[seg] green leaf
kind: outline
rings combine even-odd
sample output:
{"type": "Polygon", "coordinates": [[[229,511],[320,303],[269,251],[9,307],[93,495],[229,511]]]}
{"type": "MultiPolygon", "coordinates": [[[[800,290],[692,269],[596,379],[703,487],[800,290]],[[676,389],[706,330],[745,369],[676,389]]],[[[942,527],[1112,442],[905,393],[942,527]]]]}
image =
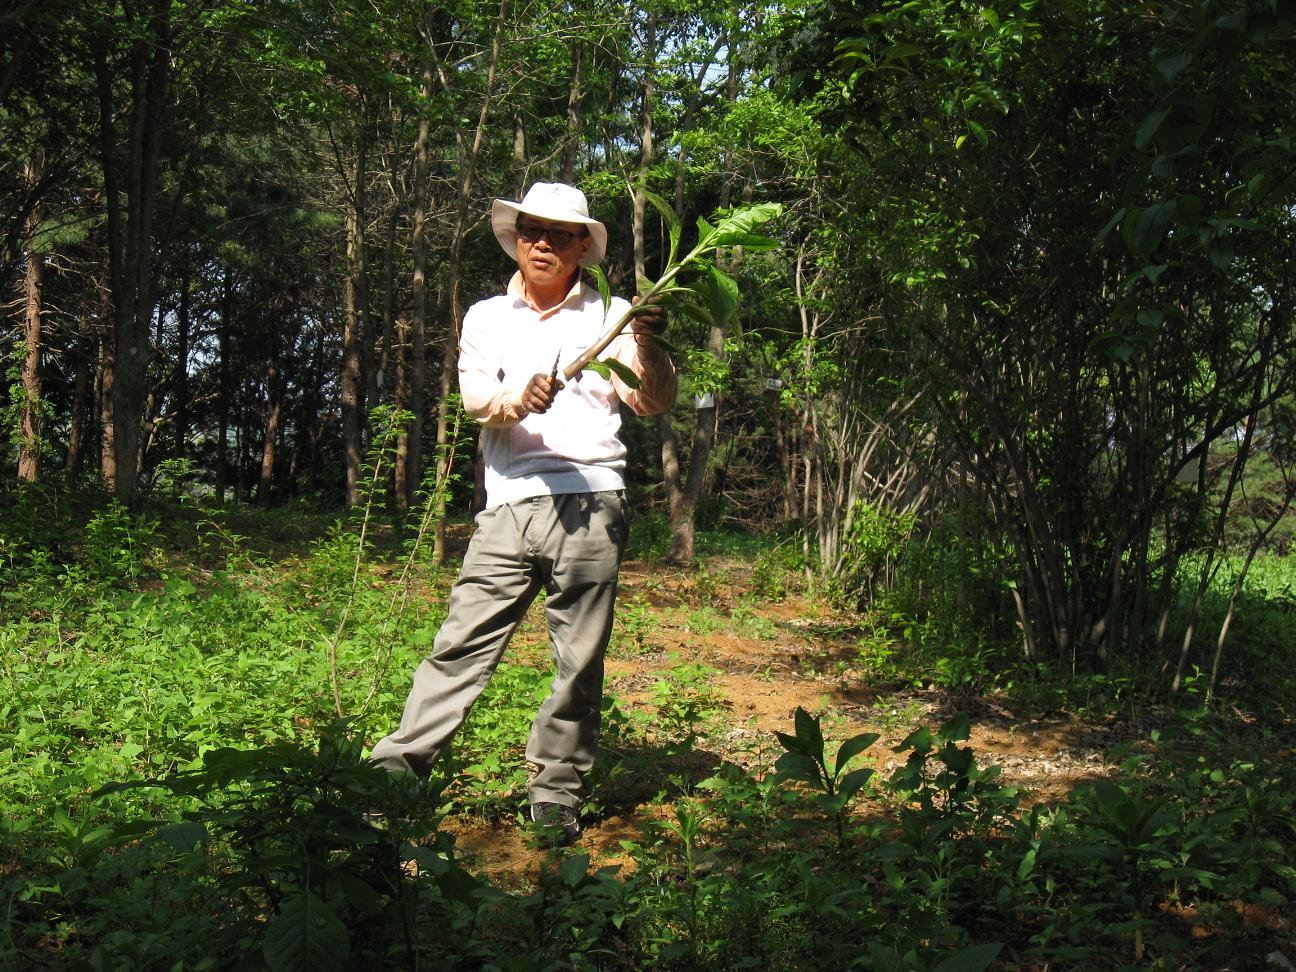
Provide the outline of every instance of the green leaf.
{"type": "Polygon", "coordinates": [[[1027,850],[1017,868],[1017,876],[1018,880],[1024,880],[1034,869],[1037,856],[1037,849],[1033,847],[1027,850]]]}
{"type": "Polygon", "coordinates": [[[1131,209],[1122,228],[1123,237],[1128,248],[1137,255],[1144,256],[1150,255],[1160,244],[1173,222],[1176,206],[1174,202],[1163,201],[1143,209],[1137,208],[1131,209]]]}
{"type": "Polygon", "coordinates": [[[631,388],[638,390],[642,384],[638,375],[624,363],[614,358],[604,358],[599,363],[604,365],[624,383],[631,388]]]}
{"type": "Polygon", "coordinates": [[[811,715],[799,705],[794,714],[794,723],[796,738],[805,747],[805,751],[809,752],[821,761],[824,750],[824,740],[821,727],[821,717],[811,715]]]}
{"type": "Polygon", "coordinates": [[[1175,210],[1176,219],[1180,226],[1189,229],[1193,228],[1200,224],[1204,209],[1204,202],[1200,197],[1193,195],[1186,195],[1181,197],[1176,201],[1175,210]]]}
{"type": "Polygon", "coordinates": [[[708,327],[716,327],[716,322],[708,309],[693,302],[681,302],[672,305],[672,309],[708,327]]]}
{"type": "Polygon", "coordinates": [[[1156,70],[1166,84],[1171,84],[1178,75],[1191,64],[1193,56],[1192,51],[1187,49],[1179,49],[1166,54],[1161,54],[1154,56],[1154,65],[1156,70]]]}
{"type": "Polygon", "coordinates": [[[791,735],[776,731],[775,735],[781,745],[789,752],[800,753],[804,755],[808,755],[808,745],[806,741],[797,736],[791,735]]]}
{"type": "Polygon", "coordinates": [[[137,743],[133,742],[127,742],[122,744],[118,751],[118,755],[124,760],[128,761],[132,761],[143,752],[143,747],[137,743]]]}
{"type": "Polygon", "coordinates": [[[949,956],[933,967],[932,972],[983,972],[994,960],[1002,948],[1002,943],[987,943],[963,948],[949,956]]]}
{"type": "Polygon", "coordinates": [[[911,733],[894,748],[893,752],[901,752],[910,749],[920,752],[929,752],[932,744],[932,733],[928,727],[923,726],[911,733]]]}
{"type": "Polygon", "coordinates": [[[605,316],[609,313],[611,304],[612,296],[610,283],[603,268],[596,265],[588,268],[595,278],[596,284],[601,296],[605,316]]]}
{"type": "Polygon", "coordinates": [[[381,914],[385,897],[371,884],[357,875],[346,871],[342,871],[330,877],[341,889],[345,897],[348,908],[370,917],[376,917],[381,914]]]}
{"type": "Polygon", "coordinates": [[[823,782],[822,774],[816,761],[802,752],[790,751],[783,754],[775,763],[775,769],[779,776],[785,779],[799,780],[821,786],[823,782]]]}
{"type": "Polygon", "coordinates": [[[843,742],[837,754],[835,766],[839,773],[852,758],[873,745],[881,736],[877,733],[861,733],[843,742]]]}
{"type": "Polygon", "coordinates": [[[319,970],[344,968],[349,954],[349,937],[346,927],[328,905],[314,893],[307,891],[292,894],[283,900],[278,914],[271,918],[266,928],[262,949],[268,968],[276,972],[315,972],[319,970]]]}
{"type": "Polygon", "coordinates": [[[752,234],[753,230],[781,214],[782,206],[775,203],[761,203],[755,205],[743,207],[721,221],[715,229],[715,234],[710,244],[714,246],[722,246],[737,245],[730,241],[752,234]]]}
{"type": "Polygon", "coordinates": [[[1121,207],[1108,221],[1099,232],[1094,239],[1093,248],[1097,248],[1103,241],[1114,227],[1118,225],[1124,217],[1126,213],[1126,207],[1121,207]]]}
{"type": "Polygon", "coordinates": [[[860,789],[864,787],[875,774],[875,769],[866,767],[852,771],[844,777],[839,787],[839,792],[843,799],[848,799],[856,794],[860,789]]]}
{"type": "Polygon", "coordinates": [[[662,198],[646,189],[641,189],[645,198],[656,209],[668,226],[670,242],[668,264],[675,264],[681,233],[681,227],[679,219],[671,206],[662,198]]]}
{"type": "Polygon", "coordinates": [[[586,364],[585,369],[593,372],[610,381],[612,373],[605,361],[593,360],[586,364]]]}
{"type": "Polygon", "coordinates": [[[653,342],[662,349],[671,354],[677,355],[681,353],[680,349],[667,340],[665,337],[659,334],[654,334],[652,337],[653,342]]]}
{"type": "Polygon", "coordinates": [[[564,884],[571,888],[576,888],[586,876],[590,860],[589,854],[584,853],[576,853],[564,859],[560,866],[560,876],[564,884]]]}
{"type": "Polygon", "coordinates": [[[906,61],[922,53],[922,49],[915,44],[891,44],[883,53],[881,64],[885,66],[898,62],[906,61]]]}
{"type": "Polygon", "coordinates": [[[954,742],[966,740],[970,737],[970,724],[968,716],[964,713],[960,713],[952,718],[943,725],[939,731],[938,738],[948,742],[954,742]]]}
{"type": "Polygon", "coordinates": [[[710,313],[717,326],[723,327],[727,325],[736,311],[738,302],[738,288],[736,282],[713,265],[708,264],[702,278],[694,284],[693,288],[702,303],[710,313]]]}
{"type": "Polygon", "coordinates": [[[1166,107],[1147,115],[1137,130],[1135,141],[1135,147],[1141,151],[1147,147],[1155,136],[1172,108],[1166,107]]]}
{"type": "Polygon", "coordinates": [[[697,220],[698,244],[700,246],[710,245],[710,240],[716,233],[718,229],[701,216],[697,220]]]}

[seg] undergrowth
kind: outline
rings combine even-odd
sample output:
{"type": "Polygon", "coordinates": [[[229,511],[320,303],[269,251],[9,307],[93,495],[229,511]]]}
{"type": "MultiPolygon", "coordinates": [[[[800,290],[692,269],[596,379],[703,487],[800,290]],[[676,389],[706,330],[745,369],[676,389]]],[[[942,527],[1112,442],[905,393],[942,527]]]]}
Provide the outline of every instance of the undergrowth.
{"type": "MultiPolygon", "coordinates": [[[[603,747],[586,816],[631,815],[641,826],[621,847],[631,867],[601,867],[581,848],[551,854],[525,888],[495,886],[457,854],[446,816],[513,828],[526,784],[521,748],[549,675],[523,657],[502,665],[430,786],[387,776],[364,760],[365,742],[396,722],[412,669],[431,646],[449,576],[410,545],[411,529],[370,530],[301,512],[293,543],[276,516],[268,542],[254,515],[186,506],[128,510],[106,500],[20,496],[0,531],[0,713],[13,735],[0,754],[0,881],[5,901],[0,967],[168,968],[721,969],[1215,969],[1284,948],[1281,920],[1296,894],[1296,809],[1286,722],[1239,724],[1197,704],[1127,747],[1108,777],[1047,805],[1011,788],[969,748],[966,717],[920,726],[892,747],[873,734],[847,736],[837,714],[798,712],[778,738],[747,734],[721,747],[730,721],[710,668],[692,657],[669,657],[639,706],[606,698],[603,747]]],[[[1022,675],[975,638],[941,667],[933,638],[903,640],[904,624],[884,615],[853,622],[865,679],[986,691],[1022,675]]],[[[753,596],[724,611],[704,608],[715,591],[739,583],[715,567],[694,577],[689,624],[776,638],[753,596]]],[[[803,582],[803,568],[785,543],[743,540],[741,552],[763,597],[784,596],[803,582]]],[[[651,602],[631,599],[617,639],[631,657],[652,648],[651,602]]],[[[1092,686],[1094,713],[1137,702],[1133,688],[1092,686]]],[[[1289,593],[1281,577],[1261,572],[1263,582],[1289,593]]]]}

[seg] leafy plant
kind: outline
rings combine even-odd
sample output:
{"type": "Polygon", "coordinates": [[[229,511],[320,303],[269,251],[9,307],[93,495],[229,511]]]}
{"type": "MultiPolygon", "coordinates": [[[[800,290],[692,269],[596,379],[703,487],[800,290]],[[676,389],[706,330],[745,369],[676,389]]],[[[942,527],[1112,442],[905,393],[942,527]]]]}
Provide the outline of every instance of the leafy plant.
{"type": "Polygon", "coordinates": [[[958,744],[970,737],[969,719],[961,713],[947,722],[934,733],[925,725],[911,733],[894,748],[895,753],[909,751],[906,762],[893,773],[889,781],[889,787],[910,802],[930,821],[941,821],[952,830],[970,831],[987,825],[996,814],[1007,809],[1013,793],[997,782],[999,767],[978,767],[972,748],[958,744]]]}
{"type": "Polygon", "coordinates": [[[654,682],[651,691],[654,710],[650,720],[654,734],[686,751],[692,749],[706,721],[714,715],[721,703],[718,694],[710,683],[717,670],[701,662],[680,662],[677,655],[671,657],[675,663],[666,676],[654,682]]]}
{"type": "MultiPolygon", "coordinates": [[[[138,780],[102,787],[101,795],[142,787],[159,787],[199,806],[174,820],[145,825],[155,839],[184,854],[224,853],[231,858],[216,874],[226,900],[241,903],[242,913],[229,929],[224,947],[247,961],[257,954],[271,970],[338,968],[365,961],[363,955],[385,952],[388,941],[411,941],[409,872],[401,862],[412,859],[431,877],[443,907],[470,907],[480,885],[454,859],[451,839],[437,830],[438,790],[427,791],[412,778],[395,777],[361,757],[363,743],[339,722],[326,730],[315,749],[281,743],[255,750],[217,749],[207,754],[200,768],[160,780],[138,780]]],[[[142,827],[132,822],[118,832],[123,836],[137,835],[142,827]]]]}
{"type": "Polygon", "coordinates": [[[1147,800],[1108,780],[1099,780],[1094,784],[1085,802],[1093,811],[1090,821],[1091,832],[1100,839],[1094,842],[1078,844],[1070,849],[1071,853],[1095,855],[1109,861],[1117,867],[1122,880],[1116,887],[1125,889],[1121,899],[1130,917],[1134,961],[1141,962],[1144,958],[1144,934],[1148,879],[1153,868],[1166,880],[1188,877],[1209,882],[1215,876],[1203,870],[1189,867],[1178,860],[1167,839],[1178,831],[1178,820],[1170,805],[1170,793],[1147,800]]]}
{"type": "Polygon", "coordinates": [[[881,736],[876,733],[861,733],[843,742],[833,758],[829,758],[821,723],[822,716],[812,716],[799,706],[794,713],[794,734],[775,733],[786,752],[776,761],[775,768],[782,779],[805,781],[818,789],[817,804],[834,821],[839,845],[845,842],[845,809],[851,799],[865,786],[875,773],[874,768],[864,767],[846,772],[849,762],[874,744],[881,736]]]}
{"type": "Polygon", "coordinates": [[[648,601],[640,594],[622,601],[618,609],[615,621],[618,637],[616,643],[623,653],[642,654],[649,650],[649,636],[657,627],[658,623],[651,611],[648,601]]]}
{"type": "Polygon", "coordinates": [[[160,552],[158,533],[159,523],[142,514],[133,514],[118,501],[112,500],[87,522],[80,554],[100,583],[115,584],[137,580],[151,567],[156,565],[160,552]]]}

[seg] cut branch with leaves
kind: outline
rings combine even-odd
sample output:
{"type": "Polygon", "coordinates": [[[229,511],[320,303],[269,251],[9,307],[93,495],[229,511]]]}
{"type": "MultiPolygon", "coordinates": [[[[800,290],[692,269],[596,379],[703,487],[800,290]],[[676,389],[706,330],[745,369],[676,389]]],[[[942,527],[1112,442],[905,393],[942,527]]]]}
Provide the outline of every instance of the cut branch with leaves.
{"type": "MultiPolygon", "coordinates": [[[[657,304],[685,314],[710,326],[723,326],[733,317],[738,305],[739,293],[737,283],[715,265],[715,256],[722,247],[740,247],[755,251],[767,251],[779,247],[778,241],[754,232],[780,214],[783,207],[775,203],[762,203],[738,208],[725,217],[718,217],[715,225],[703,218],[697,220],[698,242],[686,255],[677,260],[682,226],[673,209],[659,196],[645,190],[645,197],[658,210],[669,229],[670,246],[666,269],[656,282],[641,277],[638,282],[639,303],[625,312],[597,342],[563,369],[564,379],[569,380],[587,367],[609,378],[613,372],[631,387],[639,387],[639,380],[628,367],[613,359],[597,360],[599,356],[631,322],[639,310],[648,305],[657,304]],[[680,276],[697,274],[690,284],[680,284],[680,276]]],[[[611,305],[610,283],[601,268],[592,267],[607,313],[611,305]]]]}

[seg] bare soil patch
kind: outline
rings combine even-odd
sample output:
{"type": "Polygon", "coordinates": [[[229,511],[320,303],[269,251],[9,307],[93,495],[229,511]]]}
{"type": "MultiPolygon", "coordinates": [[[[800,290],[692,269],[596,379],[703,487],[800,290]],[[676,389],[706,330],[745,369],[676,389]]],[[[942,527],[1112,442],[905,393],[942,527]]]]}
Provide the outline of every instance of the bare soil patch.
{"type": "MultiPolygon", "coordinates": [[[[820,603],[795,594],[769,602],[753,596],[745,586],[750,573],[745,563],[708,561],[704,572],[693,572],[635,561],[623,568],[617,627],[607,664],[607,687],[622,709],[647,721],[651,733],[659,698],[654,690],[684,665],[707,665],[705,685],[692,687],[707,694],[706,715],[690,752],[681,754],[663,743],[659,759],[639,757],[637,765],[652,764],[652,773],[613,778],[596,793],[600,813],[586,814],[580,847],[591,854],[593,866],[633,866],[623,843],[642,840],[646,826],[665,811],[654,798],[671,777],[699,782],[726,761],[750,767],[762,752],[767,766],[780,751],[774,733],[790,732],[797,707],[823,717],[824,730],[839,740],[867,730],[882,735],[872,750],[879,772],[888,773],[903,761],[892,749],[920,725],[935,726],[962,712],[972,723],[971,745],[981,764],[999,766],[1004,781],[1018,788],[1022,803],[1055,802],[1081,783],[1107,774],[1111,749],[1118,740],[1115,731],[1066,718],[1041,718],[1013,711],[1004,699],[956,694],[936,688],[896,688],[871,681],[859,666],[861,618],[830,611],[820,603]]],[[[525,794],[517,794],[518,815],[500,819],[461,818],[447,822],[461,852],[492,880],[507,888],[530,886],[552,855],[532,845],[519,821],[525,794]]],[[[542,615],[535,610],[518,635],[514,651],[544,665],[548,655],[542,615]]]]}

